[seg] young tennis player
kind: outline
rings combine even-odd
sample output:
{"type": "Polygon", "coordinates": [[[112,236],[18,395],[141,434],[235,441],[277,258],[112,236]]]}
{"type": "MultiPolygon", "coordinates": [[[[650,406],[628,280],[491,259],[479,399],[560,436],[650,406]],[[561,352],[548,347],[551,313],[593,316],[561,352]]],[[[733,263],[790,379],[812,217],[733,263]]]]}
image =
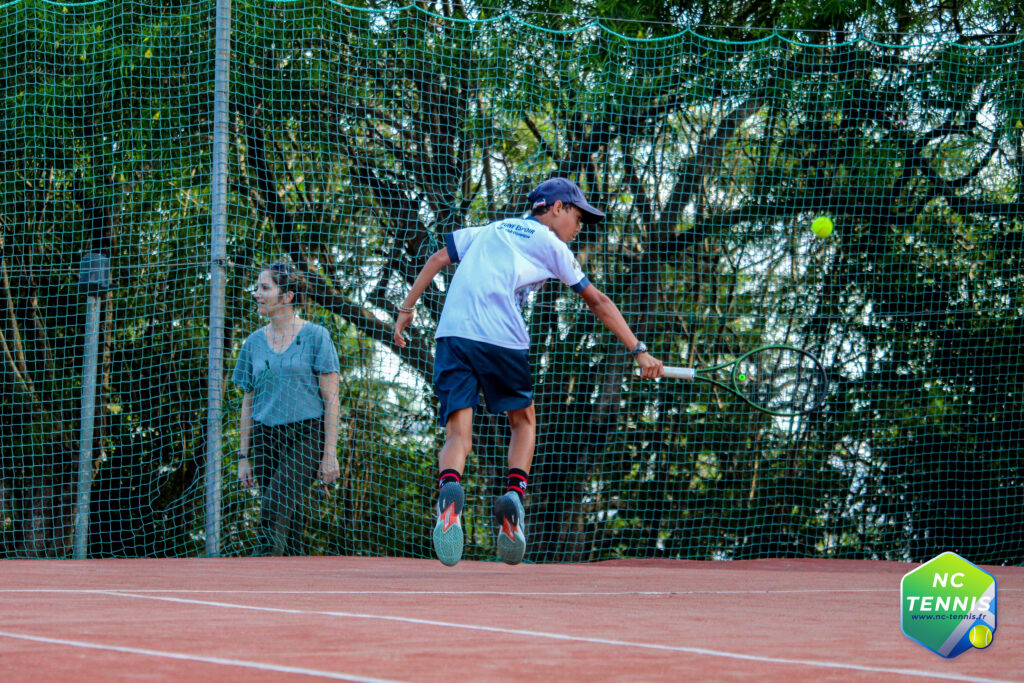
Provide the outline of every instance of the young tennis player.
{"type": "Polygon", "coordinates": [[[472,416],[482,390],[489,412],[507,413],[511,429],[507,493],[495,500],[494,513],[497,530],[497,554],[507,564],[518,564],[524,557],[526,546],[523,504],[535,448],[536,424],[528,351],[529,339],[520,308],[527,296],[555,277],[581,295],[597,318],[621,341],[640,366],[643,378],[660,378],[663,366],[634,335],[616,305],[586,278],[568,245],[579,233],[582,223],[596,224],[605,214],[591,206],[575,183],[563,178],[550,178],[530,193],[531,215],[529,219],[509,218],[485,226],[460,229],[446,236],[446,246],[430,256],[398,310],[394,331],[395,344],[405,347],[403,332],[413,321],[415,304],[441,269],[453,263],[459,264],[450,282],[436,334],[434,381],[440,404],[440,422],[446,429],[446,440],[439,454],[439,493],[436,523],[432,535],[435,552],[442,563],[451,567],[461,559],[464,540],[461,525],[464,495],[460,482],[472,442],[472,416]]]}
{"type": "Polygon", "coordinates": [[[268,317],[269,323],[251,334],[244,342],[231,380],[244,390],[241,414],[238,478],[245,489],[259,484],[261,494],[260,555],[304,554],[301,539],[305,524],[302,505],[316,479],[322,485],[335,481],[340,473],[336,452],[339,405],[339,359],[327,329],[302,319],[295,310],[303,294],[303,281],[289,264],[277,263],[264,268],[259,275],[254,296],[259,314],[268,317]]]}

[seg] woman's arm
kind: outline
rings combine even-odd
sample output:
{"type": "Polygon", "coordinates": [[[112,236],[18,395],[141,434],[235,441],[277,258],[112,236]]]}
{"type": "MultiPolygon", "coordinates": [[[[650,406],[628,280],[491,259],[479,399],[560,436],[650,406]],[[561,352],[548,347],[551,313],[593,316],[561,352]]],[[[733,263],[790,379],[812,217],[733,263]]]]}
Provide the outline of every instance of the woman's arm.
{"type": "MultiPolygon", "coordinates": [[[[415,280],[411,289],[400,307],[407,309],[412,309],[441,269],[453,263],[446,248],[442,248],[430,256],[415,280]]],[[[411,311],[407,312],[399,311],[394,328],[394,340],[397,346],[404,348],[407,342],[401,333],[412,323],[414,315],[411,311]]]]}
{"type": "Polygon", "coordinates": [[[324,405],[324,450],[319,475],[322,482],[327,483],[332,483],[338,479],[340,469],[337,457],[337,450],[339,407],[339,374],[335,372],[319,374],[319,389],[324,405]]]}
{"type": "Polygon", "coordinates": [[[241,413],[239,457],[238,468],[238,478],[244,488],[251,488],[254,483],[253,471],[248,456],[251,447],[253,430],[252,411],[253,392],[245,392],[243,399],[241,413]]]}

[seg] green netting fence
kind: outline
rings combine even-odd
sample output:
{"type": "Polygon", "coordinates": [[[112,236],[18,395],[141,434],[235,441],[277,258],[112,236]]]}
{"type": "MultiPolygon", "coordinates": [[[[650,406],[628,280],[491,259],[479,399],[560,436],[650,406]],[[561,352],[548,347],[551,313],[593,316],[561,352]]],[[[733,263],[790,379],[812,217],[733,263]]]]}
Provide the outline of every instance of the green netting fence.
{"type": "MultiPolygon", "coordinates": [[[[690,30],[658,40],[624,36],[597,23],[558,33],[510,16],[456,19],[419,6],[372,11],[319,0],[238,2],[231,8],[230,94],[215,99],[215,6],[208,2],[56,4],[25,0],[0,7],[0,421],[0,557],[249,555],[258,547],[259,491],[236,483],[241,391],[227,381],[244,338],[263,324],[250,293],[262,265],[285,259],[305,273],[313,296],[304,316],[329,328],[341,360],[339,483],[325,494],[311,486],[301,512],[302,553],[429,557],[437,452],[441,441],[431,384],[432,334],[449,272],[425,296],[411,346],[400,351],[389,341],[395,306],[427,256],[451,230],[525,212],[528,189],[554,173],[574,178],[609,218],[572,245],[590,279],[613,298],[656,356],[675,365],[713,365],[767,342],[797,345],[820,356],[833,381],[823,409],[801,418],[767,418],[713,387],[672,380],[640,382],[625,351],[567,287],[549,283],[523,309],[532,335],[539,437],[528,505],[531,561],[555,562],[631,557],[699,558],[830,557],[922,560],[949,549],[982,563],[1024,563],[1024,375],[1016,358],[1023,341],[1024,67],[1021,42],[979,47],[936,41],[805,43],[781,32],[747,43],[723,42],[690,30]],[[226,278],[222,380],[211,372],[211,301],[219,273],[226,278]],[[221,189],[227,209],[224,261],[211,248],[212,200],[221,189]],[[226,174],[213,174],[216,102],[226,105],[226,174]],[[110,261],[110,288],[82,286],[81,263],[110,261]],[[95,359],[92,441],[82,437],[90,383],[85,357],[95,359]],[[821,240],[809,228],[818,215],[832,218],[836,232],[821,240]],[[220,457],[220,484],[206,466],[211,447],[220,457]],[[98,336],[90,357],[90,309],[98,336]]],[[[467,474],[467,558],[493,558],[490,502],[505,480],[505,419],[480,411],[467,474]]]]}

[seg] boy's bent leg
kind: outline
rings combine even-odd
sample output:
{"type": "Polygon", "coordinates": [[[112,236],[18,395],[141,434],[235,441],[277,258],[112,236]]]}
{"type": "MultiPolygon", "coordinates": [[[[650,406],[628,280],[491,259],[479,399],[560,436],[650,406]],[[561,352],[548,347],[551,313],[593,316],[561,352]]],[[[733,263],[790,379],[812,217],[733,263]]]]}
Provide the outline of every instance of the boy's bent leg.
{"type": "Polygon", "coordinates": [[[508,417],[511,430],[511,436],[509,445],[508,462],[510,468],[522,470],[528,474],[534,457],[536,438],[536,419],[534,403],[525,408],[508,412],[508,417]]]}
{"type": "Polygon", "coordinates": [[[525,494],[526,479],[531,467],[534,455],[536,436],[536,421],[534,404],[525,408],[508,412],[511,430],[509,450],[510,489],[495,501],[494,512],[497,529],[497,552],[503,562],[514,565],[520,563],[525,555],[526,546],[523,499],[516,489],[521,488],[525,494]],[[512,482],[516,482],[516,487],[512,487],[512,482]]]}
{"type": "MultiPolygon", "coordinates": [[[[453,566],[461,559],[464,543],[464,538],[461,521],[465,497],[459,481],[448,479],[440,489],[437,504],[437,518],[432,535],[433,546],[438,559],[447,566],[453,566]]],[[[472,407],[453,411],[447,422],[447,438],[439,456],[439,468],[441,472],[452,470],[462,473],[472,442],[472,407]]]]}
{"type": "Polygon", "coordinates": [[[468,455],[472,447],[472,430],[473,408],[463,408],[454,411],[449,415],[446,425],[446,440],[439,454],[439,470],[454,469],[461,473],[463,472],[468,455]]]}

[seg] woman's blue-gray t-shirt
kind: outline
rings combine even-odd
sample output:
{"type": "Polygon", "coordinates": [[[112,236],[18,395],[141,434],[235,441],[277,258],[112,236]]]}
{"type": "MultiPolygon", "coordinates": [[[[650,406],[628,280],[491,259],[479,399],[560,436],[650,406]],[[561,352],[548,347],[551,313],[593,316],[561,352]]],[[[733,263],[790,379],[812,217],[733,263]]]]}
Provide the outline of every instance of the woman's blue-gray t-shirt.
{"type": "Polygon", "coordinates": [[[272,351],[267,340],[265,327],[254,332],[244,341],[231,381],[247,392],[253,392],[252,419],[258,423],[270,426],[285,424],[322,417],[325,408],[319,390],[319,375],[340,371],[337,350],[331,340],[329,332],[322,326],[305,321],[289,347],[280,353],[272,351]]]}

